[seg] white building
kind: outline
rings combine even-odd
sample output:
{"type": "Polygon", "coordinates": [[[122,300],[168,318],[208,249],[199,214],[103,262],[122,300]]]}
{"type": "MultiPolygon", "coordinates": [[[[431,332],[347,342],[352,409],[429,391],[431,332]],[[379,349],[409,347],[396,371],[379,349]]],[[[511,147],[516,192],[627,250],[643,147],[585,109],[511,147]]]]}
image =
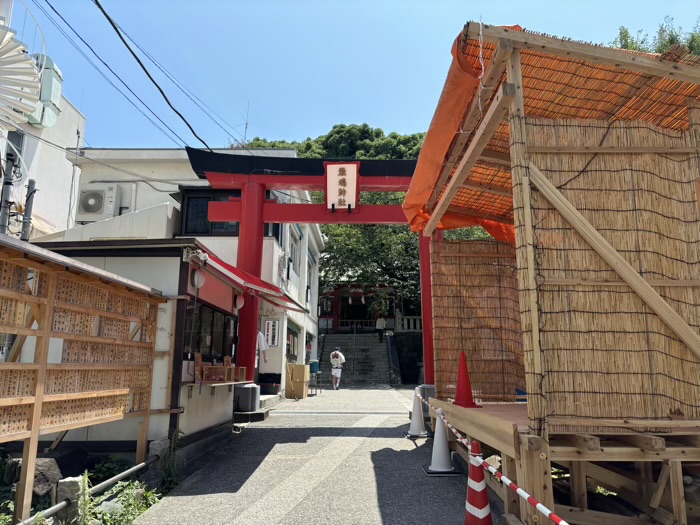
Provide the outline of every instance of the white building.
{"type": "MultiPolygon", "coordinates": [[[[209,434],[210,430],[232,422],[233,393],[227,388],[193,386],[193,351],[201,351],[207,360],[221,360],[231,347],[237,315],[231,299],[243,289],[226,269],[213,263],[208,269],[212,275],[199,292],[189,282],[196,266],[182,259],[193,252],[204,251],[230,265],[236,265],[238,242],[238,223],[208,223],[207,202],[241,196],[234,191],[215,190],[194,174],[184,149],[92,149],[80,150],[76,160],[80,175],[74,227],[36,240],[43,246],[155,288],[172,298],[161,310],[158,321],[160,344],[156,346],[162,356],[154,370],[152,410],[162,411],[151,419],[150,439],[162,438],[176,425],[187,434],[209,434]],[[199,327],[195,335],[190,328],[194,323],[199,327]]],[[[262,279],[280,288],[300,312],[288,311],[261,300],[260,327],[268,339],[267,363],[260,362],[259,373],[279,374],[280,389],[285,386],[286,362],[306,363],[307,355],[316,352],[317,337],[318,263],[324,245],[318,225],[269,225],[265,227],[262,279]]],[[[134,439],[136,431],[127,421],[91,428],[89,434],[69,436],[65,439],[105,441],[134,439]]],[[[307,192],[273,193],[269,197],[281,200],[310,199],[307,192]]],[[[256,150],[254,154],[294,157],[296,153],[292,150],[256,150]]],[[[249,151],[226,149],[222,153],[248,155],[249,151]]],[[[67,158],[75,160],[75,153],[68,153],[67,158]]]]}
{"type": "MultiPolygon", "coordinates": [[[[0,135],[0,151],[3,161],[8,153],[14,153],[18,150],[21,156],[15,169],[17,180],[13,186],[12,199],[16,206],[25,204],[27,179],[35,179],[37,191],[34,199],[32,237],[58,232],[72,226],[72,220],[77,192],[77,171],[72,160],[66,157],[66,148],[82,147],[85,125],[85,117],[65,97],[61,96],[59,105],[60,111],[54,125],[46,128],[35,127],[31,124],[21,124],[17,130],[0,135]]],[[[21,215],[11,222],[10,229],[14,232],[21,228],[21,215]]]]}

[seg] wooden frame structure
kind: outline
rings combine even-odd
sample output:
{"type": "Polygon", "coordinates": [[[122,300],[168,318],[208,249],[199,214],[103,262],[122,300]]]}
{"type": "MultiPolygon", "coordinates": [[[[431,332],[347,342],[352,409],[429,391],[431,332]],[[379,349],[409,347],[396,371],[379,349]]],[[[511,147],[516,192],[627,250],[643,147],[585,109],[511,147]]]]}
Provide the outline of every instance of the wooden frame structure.
{"type": "Polygon", "coordinates": [[[30,513],[37,453],[40,436],[136,416],[144,418],[139,426],[136,456],[139,463],[146,457],[158,304],[165,301],[157,291],[59,255],[10,238],[1,238],[0,243],[0,333],[15,335],[8,362],[0,362],[0,442],[20,440],[24,441],[20,483],[17,490],[16,513],[17,519],[26,519],[30,513]]]}
{"type": "MultiPolygon", "coordinates": [[[[524,354],[529,398],[525,404],[486,404],[479,410],[459,408],[444,400],[430,399],[432,416],[438,407],[455,427],[499,455],[504,473],[569,522],[584,525],[595,523],[640,524],[647,518],[589,509],[589,485],[604,487],[659,524],[685,524],[700,519],[700,509],[684,500],[683,462],[700,462],[700,389],[692,379],[700,362],[698,304],[693,297],[700,283],[700,260],[694,257],[700,241],[695,234],[700,213],[696,192],[700,175],[700,60],[675,49],[673,57],[627,52],[530,33],[517,29],[468,23],[456,47],[462,61],[488,56],[479,87],[469,103],[439,173],[431,175],[435,187],[422,209],[424,236],[432,236],[446,215],[478,218],[514,227],[524,354]],[[624,293],[632,315],[642,315],[645,324],[638,330],[651,350],[662,351],[664,357],[640,368],[611,359],[610,363],[575,352],[587,349],[586,331],[611,326],[616,320],[584,322],[577,316],[588,307],[576,293],[584,288],[612,305],[623,304],[611,296],[624,293]],[[609,164],[611,192],[634,199],[639,188],[654,195],[640,204],[633,199],[630,214],[641,210],[646,223],[638,231],[664,237],[656,251],[624,244],[624,227],[617,237],[604,215],[583,193],[589,188],[567,185],[589,170],[605,171],[609,164]],[[598,379],[595,387],[602,390],[577,399],[570,394],[592,387],[574,373],[597,367],[605,378],[606,366],[628,368],[627,374],[650,378],[649,401],[635,401],[634,387],[629,392],[629,406],[605,406],[615,389],[598,379]],[[547,252],[564,239],[584,262],[558,272],[547,252]],[[666,161],[675,167],[659,191],[641,177],[667,173],[666,161]],[[564,484],[571,498],[570,506],[555,504],[555,487],[564,484]],[[666,233],[652,215],[684,223],[677,231],[666,233]],[[566,323],[575,324],[578,332],[557,340],[551,332],[566,331],[566,323]],[[660,267],[655,257],[677,260],[683,268],[660,267]],[[552,466],[568,473],[568,483],[552,479],[552,466]],[[510,169],[494,175],[497,158],[508,159],[510,169]],[[631,172],[632,190],[619,182],[624,169],[631,172]],[[585,264],[597,257],[595,269],[600,277],[590,277],[585,264]],[[675,258],[673,241],[686,245],[688,251],[675,258]],[[624,82],[625,89],[605,91],[607,82],[624,82]],[[553,295],[565,305],[552,315],[553,295]],[[685,385],[674,390],[656,376],[685,385]],[[684,363],[685,369],[668,364],[674,359],[684,363]],[[568,130],[580,125],[578,139],[568,130]],[[556,379],[563,372],[572,374],[572,379],[556,379]],[[561,414],[568,402],[571,414],[561,414]],[[569,315],[563,322],[555,315],[569,315]]],[[[540,523],[543,517],[492,479],[488,482],[504,501],[506,512],[528,524],[540,523]]],[[[623,206],[611,196],[613,213],[623,206]]],[[[454,440],[452,448],[465,455],[462,445],[454,440]]],[[[597,349],[616,344],[605,338],[597,349]]]]}

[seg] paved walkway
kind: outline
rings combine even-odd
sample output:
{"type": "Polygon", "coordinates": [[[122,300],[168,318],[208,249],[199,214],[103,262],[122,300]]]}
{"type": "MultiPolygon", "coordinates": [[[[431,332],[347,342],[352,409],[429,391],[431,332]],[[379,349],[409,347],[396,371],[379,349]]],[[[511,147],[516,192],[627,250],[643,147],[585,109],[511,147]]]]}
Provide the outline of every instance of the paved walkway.
{"type": "Polygon", "coordinates": [[[407,430],[412,389],[378,388],[325,390],[321,395],[299,401],[286,401],[275,407],[266,421],[247,426],[241,434],[235,436],[199,470],[185,480],[172,492],[137,521],[138,525],[162,524],[311,525],[391,525],[462,524],[464,519],[465,478],[427,478],[420,466],[430,464],[432,441],[422,440],[415,443],[403,437],[402,431],[407,430]]]}

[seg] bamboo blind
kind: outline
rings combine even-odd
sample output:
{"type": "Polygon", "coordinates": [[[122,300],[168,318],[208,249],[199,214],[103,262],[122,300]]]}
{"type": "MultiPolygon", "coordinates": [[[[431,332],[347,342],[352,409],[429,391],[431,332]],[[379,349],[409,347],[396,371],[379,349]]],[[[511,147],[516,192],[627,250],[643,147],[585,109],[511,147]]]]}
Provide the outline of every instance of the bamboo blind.
{"type": "MultiPolygon", "coordinates": [[[[543,374],[540,379],[531,373],[532,348],[526,336],[525,345],[528,391],[536,391],[538,382],[542,381],[542,397],[531,397],[528,410],[532,420],[538,412],[535,404],[542,403],[546,417],[589,418],[624,419],[700,418],[700,360],[628,286],[620,284],[620,278],[538,191],[531,191],[536,252],[537,289],[543,374]],[[599,280],[617,281],[616,285],[606,285],[599,280]]],[[[698,153],[640,154],[577,154],[559,153],[532,153],[531,160],[596,229],[646,280],[690,280],[688,286],[653,286],[656,290],[693,329],[700,329],[700,230],[696,181],[699,174],[698,153]]],[[[664,129],[637,122],[527,119],[527,146],[559,147],[698,147],[691,132],[664,129]]],[[[524,242],[516,212],[519,248],[524,242]]],[[[524,283],[523,263],[519,253],[520,278],[524,283]]]]}
{"type": "Polygon", "coordinates": [[[516,273],[515,252],[511,245],[487,241],[466,241],[452,242],[432,242],[431,259],[436,393],[439,399],[455,398],[458,366],[460,353],[465,352],[475,397],[484,401],[515,401],[516,388],[525,389],[525,383],[516,273]]]}
{"type": "Polygon", "coordinates": [[[11,362],[0,363],[0,442],[27,438],[32,432],[32,420],[35,404],[40,408],[39,429],[41,434],[117,419],[137,413],[147,415],[150,403],[158,299],[90,276],[67,271],[56,265],[31,260],[10,249],[2,249],[0,253],[0,333],[16,334],[17,338],[10,353],[11,362]],[[48,362],[47,352],[39,351],[42,336],[63,342],[59,362],[48,362]],[[18,363],[21,348],[27,338],[35,338],[35,361],[31,363],[18,363]],[[38,383],[42,380],[41,398],[37,401],[38,383]]]}

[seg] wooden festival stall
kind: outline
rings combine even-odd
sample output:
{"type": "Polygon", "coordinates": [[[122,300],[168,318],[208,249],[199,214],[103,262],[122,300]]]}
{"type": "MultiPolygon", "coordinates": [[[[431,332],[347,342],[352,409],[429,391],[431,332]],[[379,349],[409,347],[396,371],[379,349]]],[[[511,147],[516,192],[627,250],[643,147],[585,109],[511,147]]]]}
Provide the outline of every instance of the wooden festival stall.
{"type": "MultiPolygon", "coordinates": [[[[469,23],[454,45],[454,61],[404,205],[413,228],[428,236],[440,229],[482,224],[498,241],[487,247],[432,242],[437,400],[431,400],[458,429],[499,454],[504,472],[536,498],[571,523],[686,523],[700,519],[697,502],[686,499],[683,476],[695,473],[692,463],[700,461],[700,58],[676,47],[662,56],[623,51],[530,33],[526,31],[469,23]],[[485,403],[482,409],[455,408],[445,385],[454,384],[459,343],[441,341],[440,323],[452,323],[467,354],[475,394],[487,402],[495,397],[487,388],[499,372],[483,358],[498,351],[515,363],[522,354],[527,403],[485,403]],[[589,508],[590,495],[599,486],[615,493],[604,512],[589,508]],[[517,305],[503,310],[503,300],[515,301],[502,271],[509,260],[517,286],[517,305]],[[522,350],[507,336],[515,330],[521,333],[522,350]],[[489,294],[482,285],[485,271],[490,272],[489,294]],[[504,243],[516,252],[514,261],[507,249],[495,250],[504,243]],[[442,319],[451,302],[454,306],[449,321],[442,319]],[[462,267],[449,262],[456,252],[462,267]],[[452,377],[440,369],[448,361],[452,377]],[[505,319],[493,320],[498,308],[505,319]],[[553,465],[562,473],[552,478],[553,465]]],[[[488,481],[505,501],[506,510],[526,523],[541,523],[544,516],[492,481],[488,481]]],[[[521,380],[516,366],[510,381],[501,377],[498,394],[508,396],[521,380]]]]}
{"type": "Polygon", "coordinates": [[[142,417],[137,440],[137,462],[143,461],[146,454],[158,304],[165,301],[159,293],[140,284],[3,235],[0,239],[0,334],[12,335],[7,362],[0,362],[0,442],[24,440],[20,483],[18,487],[16,513],[21,520],[29,517],[38,444],[41,436],[56,433],[62,436],[69,430],[136,416],[142,417]]]}

